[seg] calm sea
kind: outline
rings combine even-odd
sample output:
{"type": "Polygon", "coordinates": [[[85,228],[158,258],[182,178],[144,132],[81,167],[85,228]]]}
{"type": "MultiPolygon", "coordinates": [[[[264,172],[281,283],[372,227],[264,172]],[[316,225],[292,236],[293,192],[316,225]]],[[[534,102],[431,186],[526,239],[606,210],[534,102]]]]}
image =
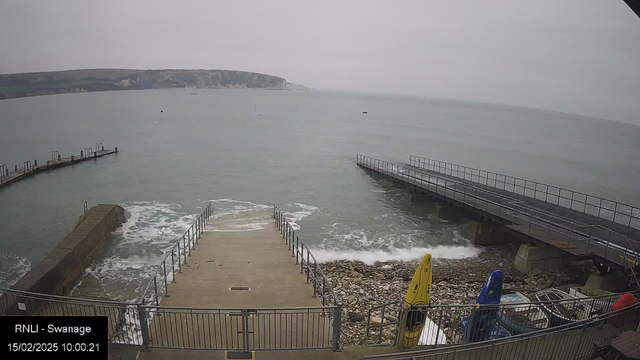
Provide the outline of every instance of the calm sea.
{"type": "Polygon", "coordinates": [[[277,203],[300,228],[300,236],[322,260],[345,258],[368,261],[418,258],[426,249],[438,257],[459,258],[475,256],[480,252],[464,238],[465,221],[443,223],[432,216],[432,204],[411,204],[408,193],[387,181],[369,175],[355,165],[355,154],[360,153],[395,162],[406,162],[410,154],[418,155],[533,179],[640,206],[640,127],[567,114],[502,106],[433,99],[351,93],[220,90],[198,90],[184,89],[72,94],[0,101],[0,163],[12,167],[26,160],[47,161],[55,149],[65,156],[102,142],[108,149],[117,146],[121,153],[40,175],[0,190],[0,286],[11,285],[65,236],[83,211],[83,204],[113,203],[125,206],[130,219],[101,250],[98,258],[87,271],[77,292],[128,299],[140,288],[138,284],[211,200],[216,208],[213,231],[249,231],[268,224],[271,206],[277,203]]]}

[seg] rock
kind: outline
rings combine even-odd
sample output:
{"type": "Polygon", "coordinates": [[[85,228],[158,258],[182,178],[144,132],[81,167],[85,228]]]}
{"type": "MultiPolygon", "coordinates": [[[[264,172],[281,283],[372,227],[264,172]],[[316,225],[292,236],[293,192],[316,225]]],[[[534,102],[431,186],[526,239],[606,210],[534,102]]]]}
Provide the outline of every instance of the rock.
{"type": "Polygon", "coordinates": [[[392,321],[396,321],[398,320],[397,317],[394,316],[389,314],[385,314],[385,318],[388,320],[394,322],[392,321]]]}
{"type": "Polygon", "coordinates": [[[391,331],[388,329],[386,329],[382,331],[382,336],[387,339],[393,339],[395,338],[395,334],[391,331]]]}
{"type": "Polygon", "coordinates": [[[382,319],[380,317],[376,316],[372,316],[370,319],[370,323],[373,324],[380,324],[382,323],[382,319]]]}
{"type": "Polygon", "coordinates": [[[536,276],[542,273],[542,270],[538,269],[533,269],[527,273],[527,276],[530,277],[536,276]]]}
{"type": "Polygon", "coordinates": [[[348,314],[350,322],[357,322],[364,321],[365,318],[364,315],[357,313],[351,312],[348,314]]]}

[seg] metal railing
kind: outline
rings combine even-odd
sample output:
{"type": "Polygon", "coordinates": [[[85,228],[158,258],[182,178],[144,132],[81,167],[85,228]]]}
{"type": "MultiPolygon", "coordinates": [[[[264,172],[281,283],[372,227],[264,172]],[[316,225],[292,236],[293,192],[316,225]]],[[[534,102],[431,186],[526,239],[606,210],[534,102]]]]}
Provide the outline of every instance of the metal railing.
{"type": "Polygon", "coordinates": [[[142,319],[142,304],[132,304],[96,299],[85,299],[62,296],[43,294],[0,288],[0,315],[23,315],[80,316],[108,316],[108,330],[109,342],[128,345],[144,345],[141,329],[142,319]]]}
{"type": "Polygon", "coordinates": [[[232,350],[246,352],[257,350],[338,349],[339,340],[335,341],[335,333],[336,306],[320,307],[258,309],[157,307],[145,306],[143,310],[148,321],[149,327],[148,335],[151,340],[151,347],[162,348],[207,349],[232,350]]]}
{"type": "Polygon", "coordinates": [[[365,356],[364,359],[411,360],[426,360],[481,359],[521,359],[534,360],[541,359],[554,360],[579,359],[592,354],[594,350],[594,343],[606,339],[616,336],[626,331],[635,330],[638,325],[638,303],[628,307],[585,320],[570,323],[553,328],[540,330],[515,336],[432,349],[389,354],[365,356]]]}
{"type": "Polygon", "coordinates": [[[0,184],[1,184],[5,181],[2,178],[9,175],[9,170],[6,164],[2,164],[1,166],[0,164],[0,184]]]}
{"type": "Polygon", "coordinates": [[[543,183],[464,166],[416,156],[409,155],[409,165],[481,184],[550,203],[608,220],[640,230],[640,208],[630,205],[575,191],[543,183]]]}
{"type": "Polygon", "coordinates": [[[193,308],[160,306],[160,299],[164,296],[169,296],[168,282],[175,282],[176,274],[187,261],[212,213],[212,204],[208,205],[185,234],[164,258],[154,272],[142,295],[136,302],[127,303],[32,293],[0,288],[0,315],[72,315],[107,316],[109,320],[109,341],[114,343],[141,346],[145,348],[171,348],[233,350],[245,352],[261,350],[332,349],[339,352],[341,345],[340,339],[342,309],[328,281],[317,262],[308,249],[291,230],[291,226],[275,207],[274,214],[283,233],[292,255],[300,265],[301,273],[306,272],[307,280],[314,285],[314,296],[321,296],[323,306],[280,308],[241,309],[225,308],[193,308]]]}
{"type": "Polygon", "coordinates": [[[169,296],[168,285],[169,282],[176,282],[175,274],[182,272],[182,265],[186,264],[192,250],[195,250],[197,244],[212,213],[212,206],[210,202],[203,211],[173,247],[165,256],[155,270],[140,299],[143,304],[152,304],[159,305],[162,296],[169,296]]]}
{"type": "Polygon", "coordinates": [[[479,187],[459,182],[411,168],[358,154],[357,159],[358,165],[387,175],[430,192],[451,201],[452,200],[475,210],[479,210],[490,216],[502,221],[507,220],[518,226],[516,231],[553,245],[560,243],[562,249],[576,255],[596,255],[603,259],[624,267],[632,263],[637,254],[634,248],[640,248],[639,242],[627,236],[608,229],[591,225],[587,225],[566,218],[518,204],[513,198],[479,187]]]}
{"type": "Polygon", "coordinates": [[[290,223],[287,220],[283,212],[274,205],[273,214],[276,227],[281,233],[291,253],[291,257],[295,257],[296,265],[300,265],[300,274],[306,274],[306,282],[312,284],[314,297],[319,296],[323,307],[332,306],[335,312],[334,316],[333,331],[334,342],[333,343],[334,351],[338,351],[341,346],[340,336],[341,332],[342,307],[328,279],[325,275],[322,269],[308,247],[302,242],[290,223]]]}
{"type": "MultiPolygon", "coordinates": [[[[404,330],[398,320],[410,318],[409,313],[419,313],[426,325],[423,330],[427,345],[439,346],[481,341],[493,338],[512,336],[558,326],[571,322],[592,318],[611,311],[613,305],[624,293],[570,299],[511,303],[502,303],[498,305],[479,305],[475,304],[459,305],[433,304],[408,308],[402,308],[402,299],[374,306],[369,309],[367,324],[367,337],[376,343],[380,344],[391,339],[383,337],[383,328],[391,329],[394,336],[392,343],[400,349],[404,345],[398,339],[404,339],[404,330]],[[475,319],[489,319],[495,319],[492,323],[487,325],[486,321],[475,321],[475,319]],[[375,317],[379,320],[374,323],[371,319],[375,317]]],[[[629,292],[636,297],[640,296],[640,291],[629,292]]],[[[573,292],[567,288],[568,294],[573,292]]]]}
{"type": "Polygon", "coordinates": [[[320,296],[323,307],[329,304],[334,305],[339,305],[339,302],[330,282],[324,273],[321,267],[307,246],[301,241],[290,223],[286,219],[283,212],[274,205],[274,210],[273,214],[276,226],[280,231],[293,257],[295,256],[296,260],[296,265],[300,264],[300,273],[306,273],[307,283],[311,282],[314,290],[314,296],[320,296]]]}

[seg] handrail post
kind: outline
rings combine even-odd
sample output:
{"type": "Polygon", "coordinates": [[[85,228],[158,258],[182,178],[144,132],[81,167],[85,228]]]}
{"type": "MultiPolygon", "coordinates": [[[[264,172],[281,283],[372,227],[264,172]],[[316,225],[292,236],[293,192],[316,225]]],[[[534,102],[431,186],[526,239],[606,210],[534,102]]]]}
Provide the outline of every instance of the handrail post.
{"type": "Polygon", "coordinates": [[[291,257],[293,257],[295,256],[294,251],[295,253],[295,238],[298,236],[293,233],[292,238],[290,242],[291,253],[291,257]]]}
{"type": "Polygon", "coordinates": [[[296,261],[296,265],[298,265],[299,261],[298,259],[299,243],[299,238],[296,234],[295,254],[296,261]]]}
{"type": "Polygon", "coordinates": [[[174,251],[172,248],[171,252],[172,268],[172,283],[174,283],[176,282],[175,269],[174,255],[174,251]]]}
{"type": "Polygon", "coordinates": [[[339,303],[335,305],[334,312],[335,312],[334,319],[334,328],[333,326],[334,334],[334,338],[333,351],[340,351],[341,345],[341,323],[342,305],[339,303]]]}
{"type": "Polygon", "coordinates": [[[190,257],[191,255],[191,242],[190,229],[188,229],[187,232],[187,244],[189,252],[188,251],[189,255],[190,257]]]}
{"type": "Polygon", "coordinates": [[[154,281],[154,291],[156,296],[155,297],[156,306],[159,306],[158,294],[157,287],[157,278],[154,274],[153,283],[154,281]]]}
{"type": "MultiPolygon", "coordinates": [[[[322,306],[324,306],[326,305],[325,300],[326,279],[327,278],[323,276],[322,287],[321,286],[321,291],[320,295],[321,295],[322,306]]],[[[317,265],[316,263],[316,267],[317,269],[317,265]]]]}
{"type": "Polygon", "coordinates": [[[136,304],[138,316],[141,331],[143,351],[149,351],[149,344],[150,340],[148,324],[146,311],[141,304],[136,304]]]}
{"type": "MultiPolygon", "coordinates": [[[[309,254],[309,250],[307,248],[307,259],[306,264],[307,262],[306,270],[306,274],[307,276],[306,283],[309,283],[310,272],[310,268],[309,259],[310,258],[309,254]]],[[[315,281],[314,283],[314,293],[315,291],[315,281]]]]}
{"type": "MultiPolygon", "coordinates": [[[[304,243],[302,243],[302,246],[300,254],[300,274],[303,274],[304,270],[304,243]]],[[[308,282],[308,277],[307,279],[307,284],[308,282]]]]}
{"type": "Polygon", "coordinates": [[[177,250],[178,266],[178,273],[182,273],[181,268],[181,263],[180,246],[179,246],[180,244],[178,240],[177,250]]]}
{"type": "Polygon", "coordinates": [[[196,250],[197,232],[197,222],[191,226],[191,239],[193,250],[196,250]]]}

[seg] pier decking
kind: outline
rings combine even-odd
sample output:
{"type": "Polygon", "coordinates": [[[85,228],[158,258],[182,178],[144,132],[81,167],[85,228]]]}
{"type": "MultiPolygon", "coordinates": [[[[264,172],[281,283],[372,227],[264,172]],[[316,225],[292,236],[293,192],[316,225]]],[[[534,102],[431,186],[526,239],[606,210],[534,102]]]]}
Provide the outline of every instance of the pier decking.
{"type": "Polygon", "coordinates": [[[4,164],[0,165],[0,188],[2,188],[16,182],[27,178],[41,172],[55,169],[75,164],[81,162],[99,158],[108,155],[118,153],[118,148],[112,149],[114,150],[102,148],[94,152],[92,148],[87,148],[78,154],[67,157],[63,157],[56,151],[52,152],[52,159],[47,161],[43,164],[38,164],[37,159],[33,162],[29,161],[25,161],[22,166],[15,165],[12,169],[4,164]]]}
{"type": "Polygon", "coordinates": [[[301,274],[285,244],[281,235],[272,223],[266,229],[244,232],[213,232],[208,226],[204,228],[204,232],[186,265],[182,265],[182,272],[176,275],[177,282],[169,284],[169,297],[161,298],[161,306],[245,308],[321,306],[319,299],[313,297],[313,289],[306,281],[306,276],[301,274]],[[229,290],[234,287],[247,287],[251,290],[229,290]]]}
{"type": "Polygon", "coordinates": [[[469,176],[469,171],[461,167],[457,174],[455,166],[434,164],[433,160],[415,157],[411,157],[410,164],[396,164],[360,155],[356,159],[358,165],[410,186],[420,192],[431,194],[448,202],[495,220],[514,232],[525,235],[529,238],[555,247],[580,258],[591,258],[608,266],[627,270],[637,268],[640,245],[640,209],[626,205],[622,206],[614,202],[583,194],[579,199],[573,191],[569,199],[558,187],[556,193],[550,192],[548,184],[545,191],[538,188],[538,183],[526,180],[508,182],[505,176],[475,169],[473,176],[469,176]],[[610,209],[603,206],[603,201],[615,204],[614,208],[610,209]]]}

